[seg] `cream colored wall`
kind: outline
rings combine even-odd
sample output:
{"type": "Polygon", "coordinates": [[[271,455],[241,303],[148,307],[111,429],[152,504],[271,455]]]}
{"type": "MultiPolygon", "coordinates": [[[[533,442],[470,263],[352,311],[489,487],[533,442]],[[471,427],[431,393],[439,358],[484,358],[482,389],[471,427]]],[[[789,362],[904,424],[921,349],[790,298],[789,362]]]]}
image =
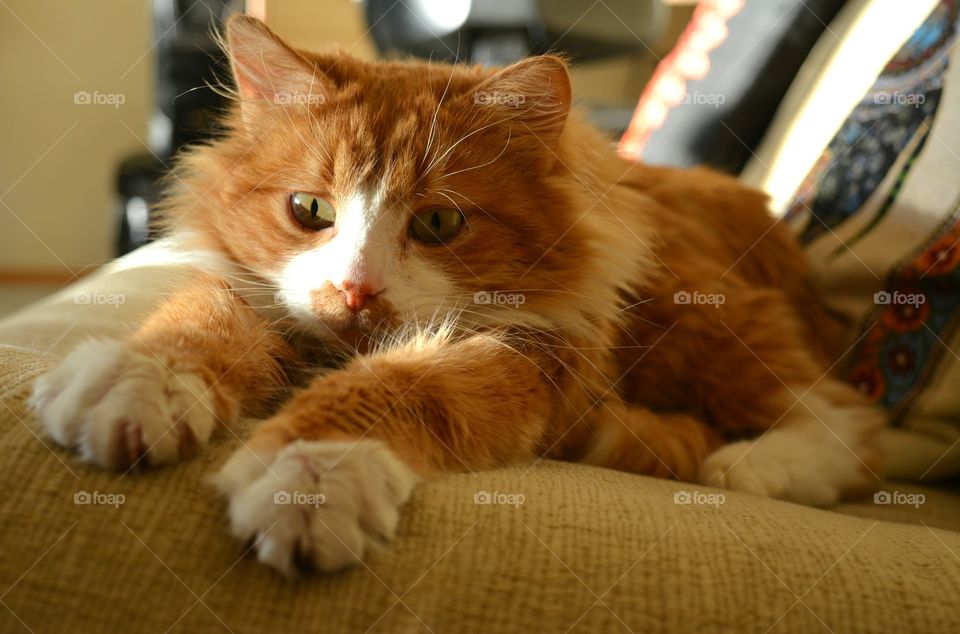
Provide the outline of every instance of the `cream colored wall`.
{"type": "Polygon", "coordinates": [[[339,46],[352,55],[365,59],[374,59],[376,55],[374,44],[367,34],[367,24],[360,4],[351,0],[265,0],[265,22],[293,46],[310,49],[339,46]]]}
{"type": "Polygon", "coordinates": [[[144,140],[152,82],[151,28],[146,0],[101,0],[78,2],[59,0],[1,0],[0,5],[0,272],[74,269],[107,259],[113,254],[114,215],[113,181],[118,160],[143,148],[137,137],[144,140]],[[123,96],[123,105],[74,104],[74,94],[80,91],[123,96]]]}

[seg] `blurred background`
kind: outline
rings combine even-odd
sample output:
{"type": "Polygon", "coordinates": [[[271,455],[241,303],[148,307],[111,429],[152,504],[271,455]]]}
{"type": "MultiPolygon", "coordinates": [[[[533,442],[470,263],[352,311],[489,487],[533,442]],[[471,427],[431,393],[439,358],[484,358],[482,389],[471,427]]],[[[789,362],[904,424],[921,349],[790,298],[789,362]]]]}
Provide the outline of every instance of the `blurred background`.
{"type": "Polygon", "coordinates": [[[705,163],[735,174],[743,168],[801,63],[845,0],[557,0],[101,0],[83,3],[48,0],[0,0],[0,136],[4,150],[0,156],[0,316],[49,293],[148,240],[149,208],[159,194],[158,181],[181,146],[214,135],[216,114],[225,104],[205,83],[230,77],[211,34],[232,11],[255,14],[294,46],[315,50],[335,46],[366,60],[415,57],[503,66],[531,54],[559,50],[571,59],[575,99],[629,158],[681,166],[705,163]],[[649,85],[659,85],[663,95],[650,94],[649,85]],[[670,54],[679,39],[683,54],[670,54]],[[629,126],[634,134],[620,139],[629,126]]]}

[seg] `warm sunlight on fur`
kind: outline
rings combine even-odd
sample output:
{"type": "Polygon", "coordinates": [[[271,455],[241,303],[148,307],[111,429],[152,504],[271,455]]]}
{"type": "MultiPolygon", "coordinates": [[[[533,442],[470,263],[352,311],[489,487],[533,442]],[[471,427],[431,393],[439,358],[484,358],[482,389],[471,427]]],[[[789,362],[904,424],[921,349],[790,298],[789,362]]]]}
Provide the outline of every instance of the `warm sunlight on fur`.
{"type": "Polygon", "coordinates": [[[106,468],[172,462],[209,441],[215,423],[228,427],[243,413],[273,413],[216,476],[238,538],[254,539],[261,560],[287,573],[304,561],[321,570],[342,568],[394,533],[399,511],[418,481],[446,471],[486,469],[548,456],[820,505],[831,505],[877,476],[871,436],[883,420],[855,390],[829,375],[840,354],[840,332],[806,285],[803,255],[788,233],[768,216],[764,196],[710,170],[681,171],[625,162],[573,106],[565,60],[552,56],[533,57],[501,70],[416,62],[364,63],[340,52],[317,54],[290,49],[258,21],[241,17],[230,21],[225,35],[238,91],[221,137],[182,158],[164,207],[166,229],[198,249],[219,254],[189,289],[164,301],[130,341],[88,341],[37,384],[33,402],[50,437],[106,468]],[[314,507],[277,506],[276,491],[323,492],[328,503],[314,507]],[[199,398],[201,413],[184,415],[199,398]]]}

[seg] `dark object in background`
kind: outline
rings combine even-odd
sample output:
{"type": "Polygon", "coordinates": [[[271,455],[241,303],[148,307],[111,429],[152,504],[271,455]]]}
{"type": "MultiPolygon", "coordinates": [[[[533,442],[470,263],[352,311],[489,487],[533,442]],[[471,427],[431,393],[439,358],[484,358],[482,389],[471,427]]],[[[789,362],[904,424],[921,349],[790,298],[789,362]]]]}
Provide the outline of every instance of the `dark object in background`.
{"type": "Polygon", "coordinates": [[[600,4],[578,0],[412,0],[398,3],[394,0],[365,0],[365,12],[371,32],[381,54],[388,55],[393,52],[450,62],[463,61],[488,65],[507,65],[529,55],[557,51],[567,52],[578,62],[646,50],[645,41],[651,41],[664,28],[665,8],[660,0],[608,0],[600,4]]]}
{"type": "Polygon", "coordinates": [[[225,100],[206,85],[230,79],[219,48],[212,34],[239,3],[226,0],[152,0],[155,65],[155,102],[148,128],[149,152],[131,156],[120,163],[117,175],[117,190],[119,197],[119,229],[117,239],[117,252],[122,255],[148,242],[148,211],[159,198],[161,177],[168,171],[171,159],[183,146],[207,139],[215,134],[215,115],[225,107],[225,100]]]}
{"type": "MultiPolygon", "coordinates": [[[[606,0],[602,3],[583,0],[403,0],[365,0],[365,11],[371,34],[382,56],[414,55],[426,59],[450,62],[458,61],[494,66],[508,65],[526,56],[551,52],[562,52],[570,56],[574,64],[621,55],[635,54],[651,50],[645,42],[656,42],[666,26],[668,9],[660,0],[606,0]]],[[[617,138],[624,132],[630,120],[633,108],[594,107],[587,110],[591,120],[617,138]]]]}
{"type": "Polygon", "coordinates": [[[647,163],[685,167],[707,165],[732,174],[739,174],[761,141],[785,94],[811,50],[844,4],[846,0],[748,0],[745,5],[727,24],[729,34],[726,40],[710,54],[710,70],[704,79],[687,81],[687,95],[723,95],[724,103],[717,105],[714,100],[694,101],[671,109],[661,127],[652,132],[643,150],[642,159],[647,163]]]}

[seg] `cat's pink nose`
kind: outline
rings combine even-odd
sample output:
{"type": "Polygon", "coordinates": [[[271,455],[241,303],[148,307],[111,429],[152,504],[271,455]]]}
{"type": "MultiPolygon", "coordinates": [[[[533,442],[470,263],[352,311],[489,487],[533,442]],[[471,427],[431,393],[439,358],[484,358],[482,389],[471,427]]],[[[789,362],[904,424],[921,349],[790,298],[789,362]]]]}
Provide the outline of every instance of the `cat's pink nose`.
{"type": "Polygon", "coordinates": [[[345,302],[349,310],[353,312],[358,312],[364,308],[368,302],[378,294],[379,290],[375,290],[366,284],[361,282],[357,282],[350,280],[345,280],[339,284],[335,285],[338,290],[343,293],[345,302]]]}

